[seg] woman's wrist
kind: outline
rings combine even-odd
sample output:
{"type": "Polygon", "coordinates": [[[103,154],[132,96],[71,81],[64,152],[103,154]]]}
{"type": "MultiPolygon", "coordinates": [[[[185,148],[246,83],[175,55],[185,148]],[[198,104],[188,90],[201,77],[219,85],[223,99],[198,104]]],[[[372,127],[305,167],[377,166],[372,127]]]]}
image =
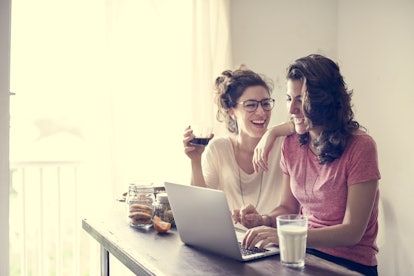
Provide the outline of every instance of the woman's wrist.
{"type": "Polygon", "coordinates": [[[288,120],[289,127],[290,135],[296,133],[295,129],[295,125],[293,121],[294,120],[290,120],[289,122],[288,120]]]}
{"type": "Polygon", "coordinates": [[[288,136],[295,133],[295,126],[292,120],[290,120],[286,122],[269,128],[269,134],[268,134],[271,138],[275,139],[278,137],[284,136],[288,136]]]}
{"type": "Polygon", "coordinates": [[[272,226],[271,223],[271,217],[269,215],[265,214],[263,215],[262,216],[262,224],[265,226],[272,226]]]}

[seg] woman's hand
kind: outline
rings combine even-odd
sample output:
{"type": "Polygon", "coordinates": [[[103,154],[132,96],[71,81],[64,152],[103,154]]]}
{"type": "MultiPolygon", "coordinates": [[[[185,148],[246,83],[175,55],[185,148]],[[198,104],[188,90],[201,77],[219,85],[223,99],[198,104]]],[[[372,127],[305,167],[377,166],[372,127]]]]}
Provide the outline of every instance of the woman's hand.
{"type": "Polygon", "coordinates": [[[235,223],[240,223],[244,226],[248,228],[252,228],[258,226],[263,225],[263,220],[262,215],[258,213],[256,209],[253,205],[249,204],[244,208],[240,210],[236,209],[237,210],[233,210],[233,219],[235,223]]]}
{"type": "Polygon", "coordinates": [[[295,128],[292,122],[289,121],[270,128],[266,131],[257,145],[254,151],[253,159],[252,161],[255,172],[257,172],[261,169],[264,171],[268,171],[268,157],[271,150],[277,137],[287,136],[295,133],[295,128]]]}
{"type": "MultiPolygon", "coordinates": [[[[184,153],[191,159],[200,158],[205,149],[205,146],[198,145],[194,145],[196,146],[190,144],[190,141],[194,139],[195,137],[191,128],[191,126],[189,126],[185,129],[183,137],[184,153]]],[[[213,133],[211,137],[212,139],[213,135],[213,133]]]]}
{"type": "Polygon", "coordinates": [[[249,249],[253,249],[256,245],[259,248],[263,249],[264,248],[268,245],[273,244],[278,245],[279,241],[276,228],[265,226],[260,226],[248,230],[245,235],[243,240],[242,243],[243,246],[249,249]]]}
{"type": "Polygon", "coordinates": [[[264,171],[268,171],[268,157],[270,152],[272,148],[276,137],[272,132],[273,131],[267,130],[260,140],[256,147],[254,151],[253,159],[252,160],[254,169],[256,173],[259,172],[260,169],[264,171]]]}

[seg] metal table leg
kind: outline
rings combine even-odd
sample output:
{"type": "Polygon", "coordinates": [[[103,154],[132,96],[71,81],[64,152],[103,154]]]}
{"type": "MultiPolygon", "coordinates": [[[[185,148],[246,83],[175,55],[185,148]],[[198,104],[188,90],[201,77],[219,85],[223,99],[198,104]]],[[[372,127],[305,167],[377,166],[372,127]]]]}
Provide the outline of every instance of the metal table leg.
{"type": "Polygon", "coordinates": [[[101,267],[101,276],[108,276],[110,275],[109,264],[109,253],[105,248],[105,247],[101,245],[101,252],[100,256],[101,260],[100,259],[101,267]]]}

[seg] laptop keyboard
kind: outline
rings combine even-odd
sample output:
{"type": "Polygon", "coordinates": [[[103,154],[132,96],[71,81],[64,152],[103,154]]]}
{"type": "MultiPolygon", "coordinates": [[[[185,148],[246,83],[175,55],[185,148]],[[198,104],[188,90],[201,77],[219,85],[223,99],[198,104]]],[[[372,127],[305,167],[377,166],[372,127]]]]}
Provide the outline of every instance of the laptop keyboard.
{"type": "Polygon", "coordinates": [[[239,246],[243,256],[244,254],[245,256],[254,254],[269,251],[266,249],[261,249],[257,247],[255,247],[252,249],[248,249],[242,246],[240,242],[239,241],[239,246]]]}

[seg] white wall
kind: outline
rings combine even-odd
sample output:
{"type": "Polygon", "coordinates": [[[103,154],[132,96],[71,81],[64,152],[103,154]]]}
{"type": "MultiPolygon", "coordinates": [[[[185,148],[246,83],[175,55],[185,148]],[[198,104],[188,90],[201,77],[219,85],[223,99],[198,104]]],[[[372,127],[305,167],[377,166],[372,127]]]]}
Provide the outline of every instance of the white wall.
{"type": "Polygon", "coordinates": [[[238,0],[232,2],[233,67],[243,62],[256,71],[264,73],[281,85],[275,89],[275,96],[279,101],[274,114],[274,122],[282,120],[286,113],[284,102],[284,71],[287,65],[296,58],[312,53],[320,53],[339,61],[348,87],[354,89],[353,101],[357,120],[366,127],[377,142],[382,178],[380,182],[381,196],[383,208],[379,244],[381,245],[378,257],[380,275],[410,275],[414,269],[414,258],[410,252],[414,246],[414,221],[409,219],[413,217],[409,203],[414,192],[409,170],[414,168],[414,149],[409,143],[413,133],[412,125],[414,97],[412,85],[414,58],[414,0],[368,0],[364,1],[352,0],[296,0],[292,1],[274,0],[238,0]]]}
{"type": "Polygon", "coordinates": [[[414,73],[414,0],[397,0],[365,1],[339,1],[338,51],[344,74],[354,89],[354,100],[357,118],[367,127],[377,142],[382,179],[380,183],[382,197],[385,226],[383,230],[384,239],[379,256],[380,270],[382,275],[412,275],[414,268],[414,258],[412,252],[414,245],[414,221],[406,218],[413,218],[412,207],[414,188],[411,174],[414,167],[414,150],[410,142],[414,133],[412,125],[414,97],[412,81],[414,73]]]}
{"type": "Polygon", "coordinates": [[[336,39],[337,31],[337,2],[330,0],[292,0],[288,1],[280,0],[234,0],[232,4],[231,16],[232,24],[233,66],[237,67],[244,62],[248,67],[273,79],[275,86],[273,95],[277,101],[273,113],[273,123],[284,121],[287,117],[285,105],[285,70],[288,64],[297,58],[312,53],[320,53],[333,58],[337,57],[337,43],[336,39]]]}

